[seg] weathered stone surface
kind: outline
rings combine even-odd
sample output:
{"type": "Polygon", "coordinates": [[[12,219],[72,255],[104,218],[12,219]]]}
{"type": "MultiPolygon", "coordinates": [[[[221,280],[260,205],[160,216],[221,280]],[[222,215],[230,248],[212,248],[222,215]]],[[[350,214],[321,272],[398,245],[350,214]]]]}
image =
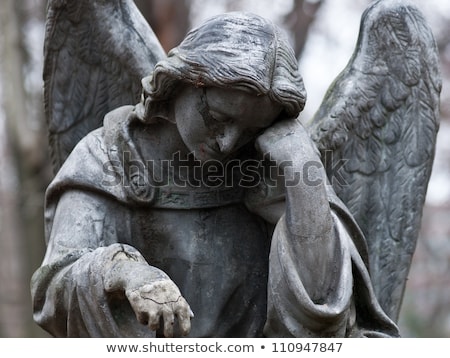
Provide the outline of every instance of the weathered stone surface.
{"type": "MultiPolygon", "coordinates": [[[[65,96],[69,78],[59,75],[58,59],[71,44],[86,41],[87,34],[79,30],[66,38],[49,30],[47,60],[55,66],[46,69],[46,90],[51,126],[58,133],[57,122],[68,124],[108,111],[102,126],[83,137],[65,161],[66,147],[56,157],[65,162],[46,191],[47,254],[32,280],[35,321],[56,337],[142,337],[146,336],[239,337],[398,337],[395,312],[379,305],[390,291],[378,286],[381,272],[372,258],[386,255],[376,245],[387,245],[367,229],[366,221],[399,233],[412,243],[420,214],[429,173],[425,172],[421,182],[409,182],[410,168],[431,168],[437,122],[436,110],[440,83],[434,61],[433,43],[424,44],[430,33],[412,29],[411,24],[427,27],[417,10],[397,0],[377,1],[364,16],[361,38],[351,63],[331,89],[312,124],[305,128],[298,119],[307,98],[294,54],[284,34],[269,21],[250,13],[232,13],[216,16],[188,34],[183,42],[164,57],[151,34],[130,16],[136,12],[131,1],[115,8],[116,0],[101,6],[87,5],[95,2],[50,2],[49,29],[67,25],[79,29],[86,24],[76,10],[89,10],[94,18],[124,18],[124,30],[147,34],[153,59],[161,59],[145,73],[141,102],[118,108],[114,100],[110,107],[83,100],[71,104],[65,96]],[[403,206],[390,205],[387,216],[382,196],[373,198],[372,186],[386,190],[418,189],[420,199],[408,198],[403,206]],[[413,229],[388,218],[413,208],[413,229]],[[350,188],[335,185],[339,160],[352,159],[343,170],[343,178],[351,184],[350,188]],[[386,159],[392,157],[409,165],[394,184],[390,178],[401,170],[386,159]],[[393,24],[397,32],[388,34],[381,24],[393,24]],[[335,161],[326,163],[326,150],[333,150],[335,161]],[[361,174],[369,176],[371,182],[361,189],[361,174]],[[389,86],[397,75],[403,84],[398,88],[389,86]],[[399,46],[420,57],[393,51],[399,46]],[[72,115],[81,102],[84,115],[72,115]],[[399,55],[407,68],[395,66],[399,55]],[[354,208],[370,206],[368,214],[354,208]],[[419,99],[424,106],[409,105],[419,99]]],[[[107,101],[118,89],[128,96],[123,74],[128,62],[141,64],[131,77],[142,75],[142,68],[152,65],[133,53],[142,54],[139,41],[122,44],[118,33],[112,37],[132,59],[116,54],[107,66],[87,50],[77,53],[75,58],[90,75],[90,80],[76,78],[87,92],[107,101]],[[107,89],[94,78],[118,82],[120,87],[107,89]]],[[[105,23],[89,35],[94,38],[104,38],[105,23]]],[[[386,279],[392,279],[410,263],[406,259],[386,279]]],[[[64,135],[71,137],[70,125],[64,125],[64,135]]]]}

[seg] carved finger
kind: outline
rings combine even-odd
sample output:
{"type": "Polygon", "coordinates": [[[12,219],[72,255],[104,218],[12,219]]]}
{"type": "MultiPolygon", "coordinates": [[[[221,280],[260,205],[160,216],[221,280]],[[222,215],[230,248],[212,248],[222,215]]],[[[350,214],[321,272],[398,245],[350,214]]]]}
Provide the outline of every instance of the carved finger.
{"type": "Polygon", "coordinates": [[[161,312],[161,311],[156,308],[156,309],[149,310],[149,314],[148,327],[153,331],[154,331],[158,330],[160,326],[161,312]]]}
{"type": "Polygon", "coordinates": [[[191,327],[191,323],[190,318],[180,314],[178,316],[180,331],[182,336],[186,336],[190,333],[191,327]]]}
{"type": "Polygon", "coordinates": [[[169,338],[173,337],[173,330],[175,319],[175,317],[172,309],[170,308],[168,309],[164,309],[163,315],[164,327],[164,337],[169,338]]]}
{"type": "Polygon", "coordinates": [[[177,311],[177,316],[181,333],[183,336],[187,336],[190,332],[191,328],[191,320],[194,316],[193,312],[192,311],[186,301],[184,299],[184,304],[181,305],[177,311]]]}

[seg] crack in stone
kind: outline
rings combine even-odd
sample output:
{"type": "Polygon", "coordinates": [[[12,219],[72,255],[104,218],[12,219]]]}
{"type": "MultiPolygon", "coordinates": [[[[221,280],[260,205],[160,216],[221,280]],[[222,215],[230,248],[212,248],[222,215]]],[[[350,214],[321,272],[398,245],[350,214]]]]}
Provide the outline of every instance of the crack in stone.
{"type": "Polygon", "coordinates": [[[180,299],[182,297],[181,295],[177,298],[178,299],[173,301],[159,302],[151,298],[145,297],[141,294],[140,295],[140,296],[142,299],[149,300],[155,303],[160,305],[172,303],[177,303],[180,299]]]}
{"type": "Polygon", "coordinates": [[[120,246],[121,250],[117,252],[112,256],[111,261],[114,261],[117,255],[121,254],[121,253],[125,255],[128,258],[134,261],[137,261],[136,257],[133,255],[127,252],[122,244],[120,244],[120,246]]]}

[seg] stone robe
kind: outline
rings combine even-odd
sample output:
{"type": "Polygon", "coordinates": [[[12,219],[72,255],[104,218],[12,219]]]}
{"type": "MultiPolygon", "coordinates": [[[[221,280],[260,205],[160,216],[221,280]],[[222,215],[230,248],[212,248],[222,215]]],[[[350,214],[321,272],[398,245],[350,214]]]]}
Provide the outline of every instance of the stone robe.
{"type": "Polygon", "coordinates": [[[296,260],[294,245],[289,240],[283,219],[275,227],[250,211],[239,188],[196,188],[152,187],[148,172],[131,169],[138,161],[145,163],[150,158],[141,158],[140,141],[135,138],[136,128],[141,128],[129,114],[131,107],[124,107],[107,116],[104,126],[85,137],[73,151],[47,190],[45,215],[46,223],[47,251],[43,262],[32,278],[34,321],[56,337],[152,337],[156,334],[138,322],[123,292],[106,293],[102,279],[114,264],[118,253],[125,253],[129,260],[147,263],[164,271],[177,285],[196,315],[192,321],[191,337],[319,337],[398,336],[397,327],[382,311],[374,295],[367,267],[367,250],[363,236],[344,206],[329,188],[329,201],[334,220],[337,245],[334,259],[333,284],[324,302],[313,302],[304,288],[296,260]]]}

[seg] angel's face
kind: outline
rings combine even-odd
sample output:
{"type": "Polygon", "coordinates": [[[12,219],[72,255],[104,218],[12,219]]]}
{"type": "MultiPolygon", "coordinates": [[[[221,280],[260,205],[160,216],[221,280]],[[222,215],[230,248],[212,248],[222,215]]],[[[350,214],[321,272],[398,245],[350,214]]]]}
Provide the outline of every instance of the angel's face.
{"type": "Polygon", "coordinates": [[[213,159],[222,161],[232,157],[237,150],[255,138],[274,122],[281,112],[281,106],[273,102],[266,96],[257,96],[242,90],[211,87],[203,88],[186,87],[176,98],[174,108],[175,121],[181,137],[188,150],[194,154],[196,158],[202,161],[213,159]]]}

